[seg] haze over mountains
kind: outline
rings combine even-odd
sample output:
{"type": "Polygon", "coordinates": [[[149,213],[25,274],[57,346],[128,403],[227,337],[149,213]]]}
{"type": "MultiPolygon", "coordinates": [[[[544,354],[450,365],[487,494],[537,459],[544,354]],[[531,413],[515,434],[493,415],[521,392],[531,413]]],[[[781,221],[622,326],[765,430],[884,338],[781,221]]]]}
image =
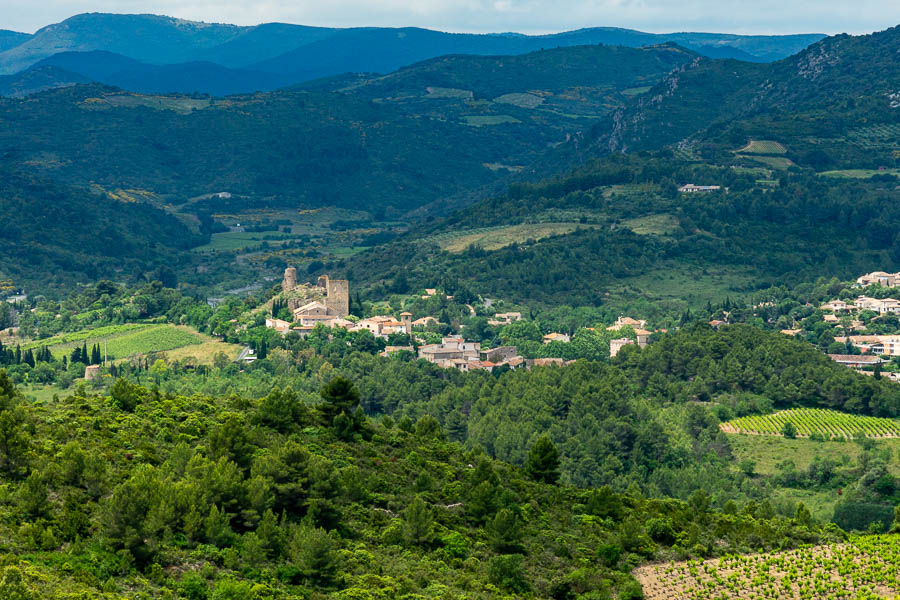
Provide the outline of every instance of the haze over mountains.
{"type": "Polygon", "coordinates": [[[513,34],[453,34],[417,28],[324,28],[274,23],[249,27],[193,22],[156,15],[91,14],[82,14],[38,30],[34,35],[0,31],[0,75],[12,76],[0,81],[0,95],[23,95],[51,87],[81,83],[86,79],[143,93],[198,92],[219,95],[273,90],[288,85],[349,72],[387,73],[413,63],[448,54],[517,55],[549,48],[600,44],[636,47],[672,41],[706,56],[767,63],[793,54],[825,36],[818,34],[775,36],[747,36],[707,33],[653,34],[619,28],[601,27],[541,36],[513,34]]]}

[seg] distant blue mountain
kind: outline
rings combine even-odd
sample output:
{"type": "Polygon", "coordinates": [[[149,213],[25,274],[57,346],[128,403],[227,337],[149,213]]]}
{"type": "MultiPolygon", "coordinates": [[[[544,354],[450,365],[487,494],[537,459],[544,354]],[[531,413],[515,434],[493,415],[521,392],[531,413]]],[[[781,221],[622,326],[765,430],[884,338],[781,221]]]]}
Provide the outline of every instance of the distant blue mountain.
{"type": "Polygon", "coordinates": [[[247,27],[187,21],[164,16],[91,13],[75,16],[60,23],[44,27],[33,35],[0,32],[0,74],[16,73],[60,52],[107,51],[149,64],[160,65],[195,62],[209,62],[228,67],[305,76],[311,79],[343,73],[368,71],[387,72],[423,60],[446,54],[511,55],[564,46],[599,44],[635,47],[670,42],[715,55],[749,60],[772,61],[792,55],[825,36],[818,34],[775,36],[748,36],[708,33],[653,34],[618,28],[593,28],[541,36],[532,36],[514,33],[490,34],[454,34],[415,28],[363,28],[337,29],[273,23],[247,27]]]}
{"type": "Polygon", "coordinates": [[[85,83],[91,83],[91,79],[79,74],[70,72],[64,69],[50,65],[45,65],[34,67],[15,75],[0,76],[0,96],[13,97],[22,97],[47,90],[85,83]]]}
{"type": "Polygon", "coordinates": [[[618,28],[590,28],[550,35],[532,36],[517,34],[453,34],[417,28],[360,28],[337,30],[331,35],[297,48],[282,55],[251,65],[252,69],[275,73],[290,73],[301,79],[315,79],[346,72],[368,72],[387,73],[407,65],[438,56],[451,54],[498,55],[517,55],[548,48],[599,44],[635,47],[674,42],[714,58],[734,58],[756,62],[775,60],[774,52],[781,58],[792,55],[825,36],[817,34],[789,36],[738,36],[727,34],[686,33],[666,34],[653,34],[618,28]]]}
{"type": "Polygon", "coordinates": [[[293,82],[281,75],[240,69],[232,69],[209,62],[198,61],[168,65],[153,65],[105,51],[69,52],[57,54],[41,61],[27,70],[13,77],[20,76],[26,80],[31,71],[52,67],[62,72],[76,74],[86,81],[92,81],[140,93],[205,93],[217,96],[273,90],[293,82]]]}
{"type": "Polygon", "coordinates": [[[0,30],[0,52],[20,45],[30,39],[31,35],[29,34],[6,30],[0,30]]]}

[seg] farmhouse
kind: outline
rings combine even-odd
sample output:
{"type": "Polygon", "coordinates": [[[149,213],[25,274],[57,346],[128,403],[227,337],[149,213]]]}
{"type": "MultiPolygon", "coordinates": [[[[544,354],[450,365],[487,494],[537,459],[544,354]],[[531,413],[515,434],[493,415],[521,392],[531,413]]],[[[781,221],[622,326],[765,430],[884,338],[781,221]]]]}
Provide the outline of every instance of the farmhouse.
{"type": "Polygon", "coordinates": [[[481,360],[499,364],[499,363],[503,363],[517,356],[519,352],[515,346],[502,346],[496,348],[485,350],[481,352],[481,360]]]}
{"type": "Polygon", "coordinates": [[[637,329],[642,329],[646,327],[646,320],[637,320],[629,317],[621,316],[616,321],[614,325],[607,327],[607,331],[617,331],[626,326],[630,326],[637,329]]]}
{"type": "Polygon", "coordinates": [[[627,345],[635,344],[635,341],[628,338],[620,338],[618,339],[614,339],[610,341],[610,357],[614,357],[618,354],[621,349],[627,345]]]}
{"type": "Polygon", "coordinates": [[[692,183],[688,183],[679,187],[678,190],[681,193],[694,193],[703,192],[707,193],[721,190],[721,186],[715,185],[696,185],[692,183]]]}
{"type": "Polygon", "coordinates": [[[449,367],[459,367],[459,363],[455,363],[452,361],[461,361],[465,362],[476,361],[480,361],[480,343],[472,342],[466,343],[463,338],[448,337],[442,339],[442,343],[421,346],[418,353],[419,357],[440,366],[449,367]]]}
{"type": "Polygon", "coordinates": [[[855,307],[841,300],[833,300],[826,303],[821,306],[819,310],[826,310],[834,312],[844,312],[852,310],[855,307]]]}
{"type": "Polygon", "coordinates": [[[289,322],[283,320],[272,318],[266,318],[265,325],[268,328],[274,329],[280,333],[285,334],[290,330],[291,326],[289,322]]]}
{"type": "Polygon", "coordinates": [[[505,313],[496,313],[493,319],[488,320],[488,324],[494,326],[510,324],[511,322],[520,321],[522,320],[522,314],[519,312],[509,312],[505,313]]]}
{"type": "Polygon", "coordinates": [[[646,347],[649,343],[651,332],[646,330],[640,329],[635,329],[635,332],[638,346],[642,348],[646,347]]]}
{"type": "Polygon", "coordinates": [[[900,286],[900,273],[889,273],[877,271],[859,277],[857,280],[857,284],[864,287],[871,285],[881,285],[885,287],[895,287],[900,286]]]}
{"type": "Polygon", "coordinates": [[[567,334],[554,332],[544,335],[542,339],[544,344],[547,344],[553,342],[559,342],[568,343],[571,341],[571,337],[567,334]]]}
{"type": "Polygon", "coordinates": [[[835,362],[856,369],[871,366],[885,362],[884,359],[877,356],[867,355],[853,355],[829,354],[828,356],[835,362]]]}

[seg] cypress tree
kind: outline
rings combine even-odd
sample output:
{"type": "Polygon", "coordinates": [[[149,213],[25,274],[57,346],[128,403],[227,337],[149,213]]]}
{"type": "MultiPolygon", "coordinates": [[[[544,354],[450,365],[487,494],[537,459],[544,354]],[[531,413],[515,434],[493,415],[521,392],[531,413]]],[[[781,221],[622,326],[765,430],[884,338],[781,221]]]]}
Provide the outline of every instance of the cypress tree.
{"type": "Polygon", "coordinates": [[[90,363],[89,362],[90,356],[88,352],[86,344],[86,340],[83,344],[81,351],[81,362],[83,362],[86,364],[90,363]]]}
{"type": "Polygon", "coordinates": [[[75,363],[82,362],[81,349],[77,347],[72,350],[70,362],[75,363]]]}
{"type": "Polygon", "coordinates": [[[35,362],[33,353],[31,349],[28,349],[25,353],[23,357],[23,362],[33,368],[35,366],[35,362]]]}

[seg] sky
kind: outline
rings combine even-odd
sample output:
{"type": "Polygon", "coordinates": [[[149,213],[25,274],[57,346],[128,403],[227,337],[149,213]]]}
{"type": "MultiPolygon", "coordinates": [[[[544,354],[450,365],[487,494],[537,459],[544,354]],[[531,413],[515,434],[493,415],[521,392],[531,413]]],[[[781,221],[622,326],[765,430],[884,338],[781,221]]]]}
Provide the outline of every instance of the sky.
{"type": "Polygon", "coordinates": [[[498,32],[547,33],[596,26],[615,26],[654,32],[695,31],[770,34],[797,33],[868,33],[900,24],[900,0],[678,0],[0,0],[0,28],[29,32],[82,12],[154,13],[194,20],[248,25],[276,21],[298,24],[339,27],[362,26],[416,26],[455,32],[498,32]]]}

